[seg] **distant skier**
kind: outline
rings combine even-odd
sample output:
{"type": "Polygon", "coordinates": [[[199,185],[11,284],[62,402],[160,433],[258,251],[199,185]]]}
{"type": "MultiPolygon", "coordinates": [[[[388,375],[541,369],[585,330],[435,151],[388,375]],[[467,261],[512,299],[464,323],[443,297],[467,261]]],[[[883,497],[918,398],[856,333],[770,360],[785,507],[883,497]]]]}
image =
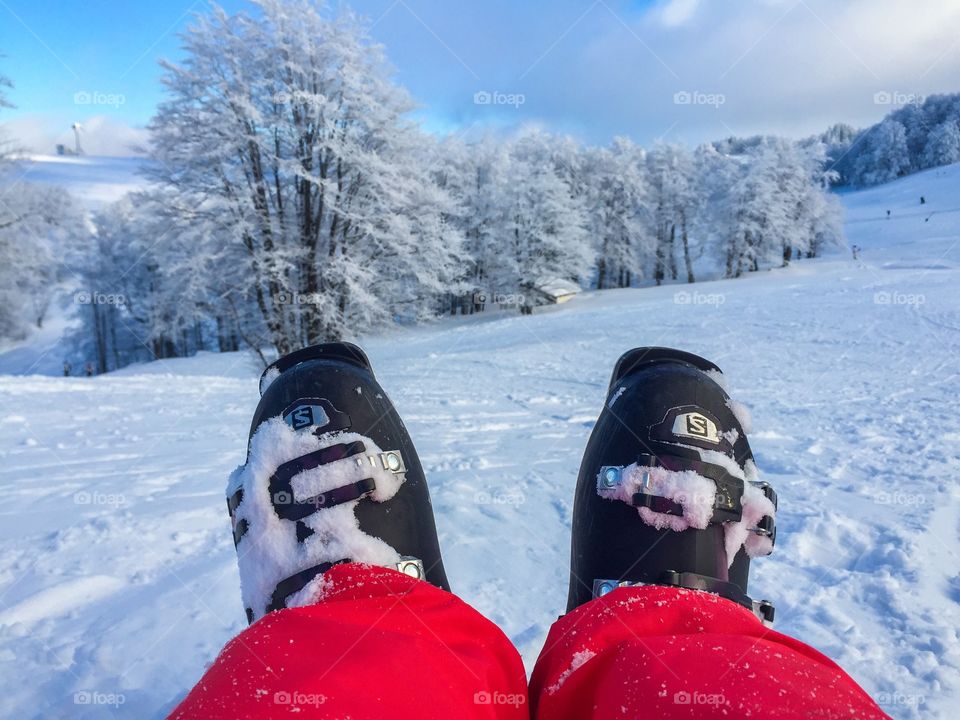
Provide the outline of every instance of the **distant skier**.
{"type": "Polygon", "coordinates": [[[69,377],[71,373],[72,369],[72,364],[68,361],[63,361],[63,377],[69,377]]]}
{"type": "Polygon", "coordinates": [[[87,362],[85,366],[85,373],[86,377],[92,377],[95,373],[94,366],[92,362],[87,362]]]}
{"type": "Polygon", "coordinates": [[[925,206],[926,202],[925,196],[921,196],[920,200],[920,204],[925,206]]]}
{"type": "Polygon", "coordinates": [[[852,256],[855,261],[860,259],[859,258],[860,248],[858,245],[853,245],[851,249],[852,249],[852,256]]]}
{"type": "MultiPolygon", "coordinates": [[[[232,473],[226,492],[249,627],[224,648],[171,718],[301,718],[511,720],[597,720],[609,718],[888,718],[868,694],[835,663],[804,643],[772,630],[773,605],[746,595],[750,559],[771,553],[776,537],[777,493],[759,478],[739,414],[723,388],[719,367],[695,355],[665,348],[638,348],[623,355],[615,367],[605,403],[586,448],[573,500],[570,580],[566,612],[552,627],[528,684],[521,657],[498,627],[449,591],[424,472],[403,423],[375,378],[365,354],[354,345],[331,342],[283,357],[264,371],[245,464],[232,473]]],[[[487,566],[492,581],[512,553],[535,553],[537,528],[506,528],[487,566]]],[[[517,604],[543,588],[497,586],[496,598],[517,604]]],[[[559,502],[549,491],[534,502],[559,502]]]]}
{"type": "Polygon", "coordinates": [[[891,211],[888,209],[886,212],[886,216],[889,221],[891,215],[891,211]]]}

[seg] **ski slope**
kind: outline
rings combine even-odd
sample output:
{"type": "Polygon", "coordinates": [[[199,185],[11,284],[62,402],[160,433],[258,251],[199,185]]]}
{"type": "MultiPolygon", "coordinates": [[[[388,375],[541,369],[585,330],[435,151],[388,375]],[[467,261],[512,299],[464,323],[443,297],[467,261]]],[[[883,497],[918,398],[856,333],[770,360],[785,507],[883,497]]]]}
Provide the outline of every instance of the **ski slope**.
{"type": "MultiPolygon", "coordinates": [[[[144,189],[148,183],[142,171],[148,161],[141,157],[66,156],[31,154],[17,158],[7,179],[57,187],[66,190],[88,215],[96,213],[129,193],[144,189]]],[[[78,307],[74,300],[81,278],[76,268],[62,262],[60,269],[63,278],[48,309],[41,329],[33,328],[28,341],[13,344],[0,340],[0,374],[26,374],[61,375],[64,360],[70,360],[75,367],[74,373],[82,372],[85,359],[65,338],[79,327],[78,307]]]]}
{"type": "Polygon", "coordinates": [[[128,192],[141,189],[147,185],[147,180],[141,173],[147,161],[141,157],[66,156],[31,154],[17,159],[14,171],[14,178],[27,182],[52,185],[66,189],[84,207],[95,211],[119,199],[128,192]]]}
{"type": "MultiPolygon", "coordinates": [[[[531,667],[549,627],[565,605],[572,492],[582,451],[601,405],[612,364],[623,351],[638,345],[673,345],[704,355],[724,368],[736,397],[753,409],[752,441],[760,469],[780,494],[778,547],[773,556],[754,562],[751,593],[777,603],[778,629],[806,640],[839,662],[896,718],[950,717],[960,701],[960,427],[954,407],[960,392],[960,211],[960,165],[844,196],[849,242],[863,248],[858,262],[846,253],[732,281],[586,294],[565,306],[530,317],[509,315],[445,322],[362,341],[417,444],[430,482],[447,570],[456,591],[506,630],[531,667]]],[[[160,718],[176,704],[227,640],[245,626],[223,493],[229,471],[243,460],[249,419],[257,401],[257,367],[241,353],[158,362],[91,379],[0,375],[0,717],[160,718]]]]}

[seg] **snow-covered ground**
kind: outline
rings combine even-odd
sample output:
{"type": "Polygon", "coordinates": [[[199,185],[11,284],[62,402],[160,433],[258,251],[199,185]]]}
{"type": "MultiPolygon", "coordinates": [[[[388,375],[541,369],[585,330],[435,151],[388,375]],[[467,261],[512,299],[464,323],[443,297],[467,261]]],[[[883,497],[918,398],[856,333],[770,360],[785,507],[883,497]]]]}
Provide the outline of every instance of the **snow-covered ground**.
{"type": "MultiPolygon", "coordinates": [[[[703,354],[724,368],[737,397],[752,407],[757,464],[780,493],[780,532],[775,555],[754,563],[752,592],[777,603],[778,629],[811,643],[839,662],[896,718],[948,717],[960,701],[960,424],[956,412],[960,347],[960,165],[844,196],[849,242],[863,247],[859,262],[846,253],[732,281],[588,294],[543,315],[472,319],[393,333],[363,342],[418,446],[431,485],[446,564],[455,590],[505,629],[530,665],[565,602],[572,491],[583,447],[600,408],[611,366],[621,352],[637,345],[671,345],[703,354]]],[[[152,363],[94,379],[0,376],[0,713],[5,717],[161,717],[182,697],[227,639],[245,626],[223,492],[228,474],[243,458],[248,422],[257,401],[256,366],[245,353],[152,363]]]]}
{"type": "Polygon", "coordinates": [[[24,156],[16,161],[15,177],[20,180],[63,187],[85,207],[96,210],[120,198],[128,192],[145,186],[148,182],[140,173],[146,161],[141,157],[64,156],[33,154],[24,156]]]}

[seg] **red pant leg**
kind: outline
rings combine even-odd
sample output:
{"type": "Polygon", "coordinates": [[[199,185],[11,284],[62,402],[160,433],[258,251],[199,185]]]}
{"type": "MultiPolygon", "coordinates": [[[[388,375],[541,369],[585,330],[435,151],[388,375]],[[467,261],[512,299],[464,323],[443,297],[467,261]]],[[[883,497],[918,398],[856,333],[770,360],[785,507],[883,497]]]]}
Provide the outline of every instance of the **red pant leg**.
{"type": "Polygon", "coordinates": [[[558,620],[552,628],[531,679],[530,697],[537,720],[608,720],[612,718],[838,718],[851,719],[888,718],[870,697],[833,661],[805,644],[763,626],[751,612],[732,602],[707,593],[654,586],[620,589],[584,605],[558,620]]]}
{"type": "Polygon", "coordinates": [[[350,718],[354,720],[393,718],[444,718],[519,720],[528,718],[526,675],[519,655],[499,629],[454,595],[392,570],[345,563],[326,572],[323,596],[317,604],[270,613],[229,642],[203,677],[169,717],[179,719],[226,720],[288,718],[350,718]]]}

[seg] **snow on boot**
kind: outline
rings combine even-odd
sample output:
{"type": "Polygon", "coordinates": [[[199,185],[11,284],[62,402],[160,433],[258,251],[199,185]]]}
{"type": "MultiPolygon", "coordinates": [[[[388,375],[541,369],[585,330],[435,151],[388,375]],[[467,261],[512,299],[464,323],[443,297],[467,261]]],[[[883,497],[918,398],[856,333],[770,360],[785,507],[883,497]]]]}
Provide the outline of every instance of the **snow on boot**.
{"type": "Polygon", "coordinates": [[[755,602],[746,594],[750,558],[771,553],[775,539],[776,494],[769,485],[760,481],[746,435],[747,411],[728,397],[719,367],[693,354],[665,348],[638,348],[623,354],[613,372],[606,404],[587,444],[578,479],[573,516],[571,566],[568,611],[621,585],[654,584],[704,590],[718,594],[750,608],[767,623],[773,623],[773,606],[765,601],[755,602]]]}
{"type": "Polygon", "coordinates": [[[266,369],[260,381],[261,399],[252,421],[246,463],[232,473],[226,492],[239,564],[242,596],[249,623],[276,609],[311,604],[323,591],[323,573],[335,564],[353,562],[389,567],[424,579],[443,589],[449,589],[442,562],[427,484],[415,448],[399,416],[374,377],[368,360],[360,348],[344,342],[313,346],[281,358],[266,369]]]}

